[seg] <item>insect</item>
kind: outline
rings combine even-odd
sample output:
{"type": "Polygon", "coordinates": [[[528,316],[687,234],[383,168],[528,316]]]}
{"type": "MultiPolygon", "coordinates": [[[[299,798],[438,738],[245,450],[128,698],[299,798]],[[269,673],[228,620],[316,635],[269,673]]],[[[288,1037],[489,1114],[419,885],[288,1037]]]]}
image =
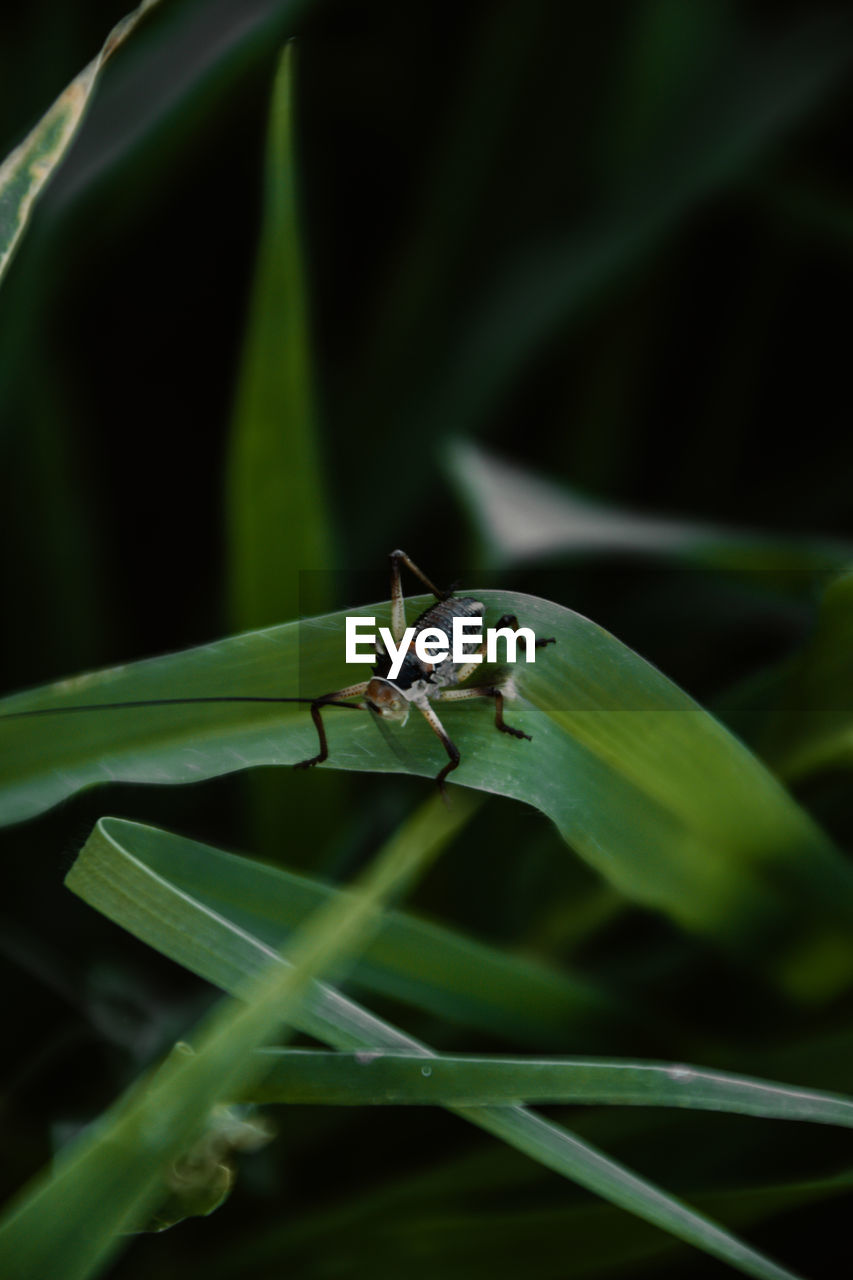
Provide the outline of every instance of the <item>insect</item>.
{"type": "MultiPolygon", "coordinates": [[[[434,629],[448,634],[455,618],[483,618],[484,604],[471,597],[455,597],[452,591],[440,592],[404,551],[396,550],[391,553],[391,630],[394,641],[399,645],[406,631],[405,605],[401,580],[401,566],[405,566],[436,597],[436,601],[416,619],[412,639],[397,676],[391,678],[391,658],[381,650],[371,679],[318,698],[311,703],[311,713],[319,738],[319,753],[294,767],[307,768],[322,763],[329,757],[321,710],[326,705],[342,705],[344,699],[363,698],[365,706],[383,720],[406,724],[412,705],[422,714],[441,742],[449,758],[434,780],[443,794],[445,778],[460,765],[460,752],[447,733],[431,704],[490,697],[495,703],[495,725],[498,730],[517,738],[530,740],[530,735],[506,723],[503,715],[504,695],[499,684],[464,688],[458,687],[473,674],[481,659],[484,644],[465,662],[456,662],[449,656],[434,664],[424,661],[415,651],[418,634],[434,629]]],[[[497,626],[517,629],[517,619],[512,615],[503,615],[497,626]]],[[[556,642],[550,638],[535,641],[537,648],[556,642]]]]}
{"type": "MultiPolygon", "coordinates": [[[[298,768],[308,768],[324,763],[330,755],[322,712],[331,706],[370,711],[381,720],[405,724],[413,705],[422,714],[446,750],[448,761],[434,778],[444,796],[446,777],[460,765],[460,752],[444,728],[432,704],[488,697],[495,705],[495,728],[516,738],[531,740],[528,734],[504,722],[504,694],[500,683],[461,688],[482,660],[485,642],[461,663],[448,654],[431,663],[415,652],[419,635],[434,628],[446,634],[452,630],[454,619],[482,619],[485,609],[482,602],[472,597],[456,597],[452,589],[441,593],[403,550],[396,550],[391,553],[391,635],[398,650],[407,630],[400,569],[405,566],[437,600],[414,621],[409,645],[392,678],[393,661],[380,642],[371,679],[314,698],[235,695],[171,698],[88,704],[14,712],[0,718],[10,718],[205,703],[307,703],[318,735],[318,751],[315,755],[294,765],[298,768]]],[[[519,628],[514,615],[503,615],[497,627],[519,628]]],[[[556,642],[553,638],[535,640],[536,649],[556,642]]]]}

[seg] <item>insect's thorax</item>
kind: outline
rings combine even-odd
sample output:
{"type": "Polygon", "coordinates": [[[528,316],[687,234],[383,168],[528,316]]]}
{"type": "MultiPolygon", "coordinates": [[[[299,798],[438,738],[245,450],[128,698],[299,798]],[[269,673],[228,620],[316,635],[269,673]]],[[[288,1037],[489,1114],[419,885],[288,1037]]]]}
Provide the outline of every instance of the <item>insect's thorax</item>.
{"type": "MultiPolygon", "coordinates": [[[[453,619],[458,618],[482,618],[484,611],[483,603],[473,598],[461,597],[441,601],[429,607],[414,622],[415,634],[398,675],[393,683],[408,700],[428,699],[441,688],[457,683],[459,672],[464,664],[454,662],[451,655],[435,665],[422,662],[417,656],[414,646],[415,640],[420,633],[428,629],[437,628],[446,635],[451,646],[453,641],[453,619]]],[[[375,670],[377,675],[387,675],[381,668],[386,660],[381,659],[375,670]]],[[[473,653],[476,647],[473,641],[466,646],[467,651],[473,653]]]]}

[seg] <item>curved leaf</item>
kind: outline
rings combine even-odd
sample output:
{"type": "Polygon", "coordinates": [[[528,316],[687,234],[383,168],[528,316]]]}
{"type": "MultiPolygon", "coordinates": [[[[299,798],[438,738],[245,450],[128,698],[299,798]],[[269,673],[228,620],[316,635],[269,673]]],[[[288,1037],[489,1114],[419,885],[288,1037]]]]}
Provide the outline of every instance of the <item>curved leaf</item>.
{"type": "Polygon", "coordinates": [[[502,565],[561,555],[625,555],[660,556],[731,571],[771,571],[797,574],[833,571],[853,560],[853,545],[836,539],[794,537],[633,511],[590,498],[491,454],[487,449],[464,440],[451,441],[447,455],[448,471],[472,516],[490,561],[502,565]]]}
{"type": "MultiPolygon", "coordinates": [[[[632,900],[667,912],[684,925],[751,947],[768,961],[778,945],[794,952],[787,979],[804,991],[815,982],[846,982],[853,966],[849,922],[853,916],[853,873],[817,826],[738,740],[651,665],[585,617],[536,597],[492,591],[479,593],[491,623],[506,611],[558,643],[539,652],[535,664],[515,666],[506,719],[532,735],[528,743],[495,732],[492,709],[479,702],[442,707],[442,717],[463,758],[453,779],[463,785],[523,800],[550,816],[568,843],[632,900]],[[823,931],[838,925],[838,964],[827,979],[823,966],[812,969],[799,949],[819,917],[823,931]]],[[[260,764],[293,764],[315,753],[316,738],[306,706],[251,703],[147,708],[0,720],[0,812],[5,823],[23,819],[98,781],[188,782],[260,764]]],[[[214,695],[298,695],[334,691],[365,670],[343,663],[344,613],[243,635],[175,655],[100,672],[5,700],[0,713],[133,699],[214,695]]],[[[417,715],[395,736],[408,752],[404,763],[364,711],[327,708],[331,767],[436,775],[445,760],[440,744],[417,715]]],[[[387,604],[349,611],[386,621],[387,604]]]]}
{"type": "MultiPolygon", "coordinates": [[[[263,946],[263,963],[243,974],[239,1001],[225,1000],[203,1020],[192,1051],[174,1051],[150,1079],[141,1081],[63,1151],[54,1168],[37,1177],[0,1220],[0,1271],[7,1280],[46,1280],[55,1276],[81,1280],[99,1270],[119,1245],[123,1234],[139,1228],[165,1193],[170,1168],[198,1140],[221,1098],[245,1087],[260,1064],[251,1051],[271,1039],[282,1025],[297,1023],[303,1002],[316,999],[317,977],[360,948],[380,921],[383,903],[406,886],[445,842],[455,825],[436,799],[382,849],[353,893],[340,894],[321,908],[289,944],[287,958],[263,946]]],[[[127,833],[102,820],[91,834],[76,866],[76,884],[114,887],[113,871],[128,855],[116,838],[127,833]]],[[[189,901],[178,894],[160,928],[184,930],[192,913],[189,901]]],[[[150,895],[134,904],[137,915],[144,914],[150,895]]],[[[158,833],[148,828],[148,838],[156,843],[158,833]]]]}
{"type": "MultiPolygon", "coordinates": [[[[166,954],[232,991],[243,992],[248,982],[263,984],[263,974],[280,969],[275,952],[183,885],[180,866],[171,874],[157,874],[147,865],[146,850],[154,847],[162,832],[114,819],[103,819],[67,877],[68,886],[109,917],[166,954]]],[[[708,1219],[567,1130],[518,1105],[499,1106],[451,1106],[452,1111],[561,1175],[750,1275],[765,1280],[793,1280],[792,1274],[708,1219]]],[[[368,1065],[385,1048],[419,1057],[424,1078],[430,1073],[437,1055],[428,1047],[327,986],[314,982],[304,993],[302,1003],[288,1014],[291,1024],[336,1049],[364,1049],[361,1065],[368,1065]]],[[[379,866],[387,873],[402,859],[417,862],[425,856],[422,841],[408,837],[393,842],[379,866]]],[[[344,921],[351,919],[345,903],[352,895],[342,894],[332,905],[344,921]]],[[[244,1070],[250,1082],[261,1063],[261,1055],[254,1053],[244,1070]]]]}
{"type": "Polygon", "coordinates": [[[99,53],[64,90],[35,127],[0,166],[0,281],[6,272],[31,215],[34,204],[74,139],[89,105],[101,72],[108,59],[133,31],[139,22],[160,0],[142,0],[138,7],[113,28],[99,53]]]}
{"type": "MultiPolygon", "coordinates": [[[[570,1037],[588,1045],[603,1014],[614,1014],[613,1004],[592,984],[533,960],[482,944],[461,933],[402,912],[387,912],[381,927],[353,967],[352,980],[360,987],[404,1002],[441,1018],[503,1038],[538,1045],[565,1044],[570,1037]]],[[[220,851],[177,834],[156,831],[156,839],[146,837],[147,828],[127,824],[135,846],[151,870],[168,878],[179,878],[182,887],[271,947],[280,948],[290,930],[339,891],[320,881],[249,858],[220,851]]],[[[478,807],[473,793],[457,793],[448,820],[456,830],[478,807]]],[[[112,819],[110,829],[117,831],[122,824],[112,819]]]]}

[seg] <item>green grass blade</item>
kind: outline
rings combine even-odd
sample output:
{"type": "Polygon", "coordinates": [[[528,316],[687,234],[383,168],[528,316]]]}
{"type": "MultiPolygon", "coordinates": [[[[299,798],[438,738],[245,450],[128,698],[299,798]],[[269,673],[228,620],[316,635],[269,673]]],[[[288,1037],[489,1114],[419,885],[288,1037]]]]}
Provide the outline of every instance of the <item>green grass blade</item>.
{"type": "Polygon", "coordinates": [[[91,100],[103,67],[111,56],[130,35],[143,17],[160,0],[142,0],[138,7],[113,28],[99,53],[66,88],[27,136],[7,157],[0,166],[0,282],[7,270],[28,223],[35,203],[75,137],[91,100]]]}
{"type": "MultiPolygon", "coordinates": [[[[458,824],[435,797],[378,855],[356,892],[338,896],[326,904],[290,944],[287,959],[264,947],[265,964],[243,974],[240,993],[245,1003],[225,1002],[206,1019],[192,1054],[173,1054],[144,1087],[138,1086],[61,1154],[55,1170],[37,1179],[0,1222],[0,1273],[9,1280],[48,1280],[61,1274],[66,1280],[81,1280],[100,1268],[119,1245],[121,1234],[141,1224],[161,1196],[165,1171],[195,1139],[212,1107],[236,1089],[244,1089],[260,1064],[251,1051],[295,1019],[316,978],[359,948],[377,925],[384,901],[401,890],[441,847],[458,824]]],[[[108,823],[100,822],[88,840],[68,881],[97,882],[108,903],[116,904],[116,888],[110,869],[127,854],[115,844],[108,823]]],[[[176,897],[170,919],[161,922],[162,931],[191,929],[192,908],[176,897]]],[[[156,843],[158,832],[146,830],[147,841],[156,843]]],[[[145,904],[131,905],[131,913],[144,912],[145,904]]]]}
{"type": "Polygon", "coordinates": [[[268,1068],[253,1088],[250,1100],[327,1105],[434,1105],[479,1106],[515,1102],[584,1105],[597,1104],[671,1107],[730,1112],[758,1117],[808,1121],[853,1128],[853,1099],[780,1083],[677,1064],[572,1058],[490,1057],[442,1054],[425,1070],[421,1056],[383,1053],[366,1064],[360,1056],[317,1051],[268,1049],[260,1051],[268,1068]]]}
{"type": "MultiPolygon", "coordinates": [[[[245,990],[247,980],[263,981],[263,972],[276,964],[276,954],[241,928],[145,865],[145,847],[156,835],[151,829],[103,818],[98,828],[111,838],[93,852],[85,850],[68,875],[67,884],[93,906],[143,940],[153,942],[161,952],[229,990],[245,990]]],[[[721,1228],[569,1132],[520,1106],[450,1108],[458,1115],[498,1137],[554,1171],[739,1269],[742,1273],[766,1280],[792,1280],[792,1275],[721,1228]]],[[[289,1019],[294,1026],[335,1048],[367,1050],[360,1065],[369,1066],[376,1053],[388,1048],[420,1057],[422,1072],[432,1070],[437,1056],[427,1047],[328,986],[314,983],[289,1019]]]]}
{"type": "MultiPolygon", "coordinates": [[[[499,1037],[537,1045],[566,1043],[567,1035],[588,1043],[606,1014],[613,1012],[608,999],[591,984],[521,956],[512,955],[469,938],[459,932],[417,919],[408,913],[391,911],[352,969],[352,980],[363,988],[415,1006],[434,1015],[499,1037]]],[[[269,946],[279,950],[289,931],[340,892],[316,880],[244,857],[238,857],[175,834],[159,832],[157,840],[144,843],[146,865],[269,946]]],[[[456,830],[478,808],[474,796],[460,791],[454,797],[451,813],[456,830]]],[[[127,823],[137,849],[144,838],[144,830],[127,823]]],[[[123,829],[118,819],[109,819],[111,833],[123,829]]]]}
{"type": "Polygon", "coordinates": [[[471,516],[489,562],[501,566],[558,555],[631,555],[667,557],[719,569],[748,571],[789,571],[800,585],[805,570],[814,573],[837,569],[853,559],[853,545],[829,539],[785,537],[635,512],[592,499],[492,455],[488,450],[467,441],[455,440],[447,453],[448,472],[471,516]]]}
{"type": "MultiPolygon", "coordinates": [[[[266,145],[262,225],[230,434],[226,484],[229,612],[232,624],[239,630],[262,627],[329,608],[332,573],[309,571],[334,568],[331,508],[320,458],[321,445],[314,391],[315,370],[310,333],[310,298],[302,227],[296,121],[295,46],[290,42],[280,58],[273,85],[266,145]]],[[[270,856],[287,843],[288,832],[310,827],[309,800],[297,777],[278,778],[262,775],[250,779],[253,844],[270,856]]],[[[338,775],[325,798],[330,811],[345,812],[347,780],[338,775]]]]}
{"type": "Polygon", "coordinates": [[[44,213],[52,231],[78,201],[84,198],[117,167],[130,163],[137,178],[154,188],[167,186],[186,157],[189,138],[203,136],[214,100],[225,102],[247,84],[246,76],[268,77],[275,52],[300,29],[306,15],[322,11],[323,0],[254,0],[250,7],[226,1],[214,6],[197,0],[183,1],[161,11],[151,29],[142,29],[99,88],[96,110],[77,140],[74,172],[64,172],[60,191],[53,191],[44,213]],[[138,85],[156,86],[156,92],[140,93],[138,85]]]}
{"type": "MultiPolygon", "coordinates": [[[[797,949],[818,919],[826,936],[837,926],[838,964],[830,974],[799,956],[789,976],[804,991],[848,981],[853,954],[848,926],[853,912],[853,874],[823,833],[746,748],[656,669],[586,618],[534,596],[480,591],[491,620],[509,611],[541,635],[557,637],[534,664],[514,668],[515,692],[506,717],[533,736],[526,743],[495,732],[491,709],[477,703],[443,707],[443,719],[463,758],[455,777],[466,786],[523,800],[550,816],[567,842],[631,900],[670,913],[679,923],[750,949],[769,965],[776,947],[797,949]]],[[[0,814],[5,822],[20,821],[88,785],[107,780],[172,783],[193,781],[260,764],[292,764],[316,752],[316,737],[306,708],[298,705],[226,704],[0,719],[0,814]]],[[[297,693],[297,671],[314,694],[339,687],[358,670],[343,663],[343,613],[241,636],[176,655],[101,672],[4,700],[0,713],[129,699],[220,694],[272,695],[297,693]]],[[[434,778],[445,758],[427,724],[413,718],[399,736],[410,758],[404,764],[365,712],[329,708],[330,764],[336,768],[415,773],[434,778]]],[[[387,606],[369,606],[356,612],[387,620],[387,606]]]]}
{"type": "MultiPolygon", "coordinates": [[[[262,627],[305,612],[300,599],[299,571],[332,566],[330,505],[322,476],[313,389],[314,370],[310,347],[305,259],[300,224],[298,171],[294,133],[294,45],[288,45],[279,63],[272,95],[266,156],[264,215],[231,433],[227,499],[229,530],[231,616],[238,629],[262,627]]],[[[312,606],[314,610],[328,607],[330,600],[318,599],[312,606]]]]}

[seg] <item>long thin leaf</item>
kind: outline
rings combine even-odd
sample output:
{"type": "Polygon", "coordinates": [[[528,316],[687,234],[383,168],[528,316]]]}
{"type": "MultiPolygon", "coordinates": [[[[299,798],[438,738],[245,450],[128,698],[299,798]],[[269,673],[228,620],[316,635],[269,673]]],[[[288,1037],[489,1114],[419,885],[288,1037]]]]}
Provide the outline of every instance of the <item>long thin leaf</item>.
{"type": "MultiPolygon", "coordinates": [[[[150,1081],[139,1084],[62,1153],[55,1169],[41,1176],[6,1213],[0,1223],[0,1273],[9,1280],[82,1280],[101,1268],[119,1245],[122,1234],[139,1226],[162,1195],[168,1169],[194,1141],[215,1103],[246,1087],[260,1064],[251,1051],[270,1038],[282,1024],[298,1021],[298,1009],[318,976],[359,948],[378,923],[383,902],[400,890],[445,843],[461,820],[448,815],[436,798],[391,840],[372,865],[357,893],[340,895],[325,905],[288,947],[288,959],[263,946],[264,962],[245,972],[239,992],[243,1002],[226,1001],[205,1020],[193,1053],[172,1054],[150,1081]]],[[[98,823],[69,878],[76,888],[99,883],[111,893],[111,866],[126,857],[108,823],[98,823]]],[[[178,897],[161,929],[183,929],[191,912],[178,897]]],[[[135,906],[143,914],[147,905],[142,899],[135,906]]],[[[148,838],[156,843],[157,833],[148,828],[148,838]]]]}
{"type": "Polygon", "coordinates": [[[370,1058],[367,1063],[358,1055],[302,1050],[267,1049],[259,1052],[266,1069],[253,1088],[250,1100],[341,1105],[493,1105],[516,1101],[577,1105],[601,1104],[672,1107],[729,1112],[768,1118],[807,1120],[853,1128],[853,1098],[679,1064],[587,1059],[501,1058],[442,1054],[425,1070],[420,1056],[393,1053],[370,1058]]]}
{"type": "MultiPolygon", "coordinates": [[[[448,731],[460,747],[462,764],[453,777],[468,786],[531,803],[552,819],[568,843],[632,900],[668,912],[682,924],[750,949],[768,965],[780,947],[792,957],[785,980],[811,994],[848,981],[853,960],[849,923],[853,916],[853,873],[826,837],[767,770],[715,720],[649,664],[591,621],[548,601],[514,593],[479,592],[492,618],[508,612],[557,644],[539,652],[536,663],[515,666],[506,717],[532,736],[531,743],[496,734],[489,706],[462,704],[441,709],[448,731]],[[836,968],[809,965],[801,950],[817,920],[826,937],[836,930],[836,968]]],[[[260,764],[293,764],[316,753],[316,737],[307,708],[295,705],[229,703],[0,719],[0,813],[5,822],[20,821],[86,786],[107,780],[172,783],[193,781],[260,764]]],[[[303,691],[318,694],[351,682],[356,670],[343,664],[343,613],[248,634],[172,656],[93,674],[8,699],[0,705],[1,713],[131,699],[236,694],[267,696],[303,691]]],[[[412,763],[402,763],[365,713],[326,708],[332,767],[436,775],[445,758],[427,725],[418,719],[402,730],[412,763]]],[[[387,619],[387,606],[369,606],[353,613],[387,619]]]]}
{"type": "Polygon", "coordinates": [[[132,33],[146,13],[160,0],[142,0],[138,7],[113,28],[97,56],[75,77],[33,129],[0,166],[0,282],[7,270],[29,220],[35,203],[66,153],[82,122],[103,68],[112,55],[132,33]]]}
{"type": "MultiPolygon", "coordinates": [[[[278,66],[271,103],[265,172],[265,206],[246,338],[231,431],[227,503],[229,523],[230,588],[233,623],[240,629],[265,626],[305,612],[300,597],[300,571],[332,566],[330,505],[321,473],[310,348],[304,253],[301,233],[293,97],[293,44],[288,44],[278,66]]],[[[312,607],[326,608],[332,601],[320,599],[312,607]]]]}
{"type": "MultiPolygon", "coordinates": [[[[171,881],[145,866],[145,847],[158,833],[117,819],[102,819],[99,828],[105,837],[84,849],[67,878],[68,886],[110,918],[192,970],[230,989],[243,990],[247,981],[276,965],[276,954],[184,889],[179,874],[171,881]]],[[[792,1280],[792,1274],[715,1224],[563,1128],[519,1106],[465,1107],[450,1109],[560,1174],[732,1265],[744,1274],[767,1280],[792,1280]]],[[[382,1049],[401,1050],[421,1059],[421,1072],[426,1076],[435,1066],[436,1056],[427,1046],[379,1019],[332,988],[315,983],[291,1018],[294,1026],[338,1049],[361,1049],[365,1067],[382,1049]]]]}
{"type": "MultiPolygon", "coordinates": [[[[185,890],[177,876],[171,881],[145,867],[145,846],[157,833],[131,823],[105,817],[98,825],[103,837],[86,845],[67,878],[68,886],[103,913],[162,952],[227,989],[245,990],[247,980],[263,982],[263,974],[278,960],[273,951],[185,890]]],[[[793,1275],[715,1224],[566,1130],[519,1106],[450,1108],[456,1113],[553,1170],[739,1269],[763,1280],[791,1280],[793,1275]]],[[[292,1016],[292,1025],[336,1048],[362,1050],[362,1064],[368,1066],[375,1053],[389,1048],[419,1056],[424,1075],[434,1068],[434,1051],[326,985],[313,984],[292,1016]]]]}
{"type": "MultiPolygon", "coordinates": [[[[402,1001],[442,1018],[498,1036],[537,1045],[567,1042],[567,1036],[588,1044],[605,1015],[615,1012],[608,998],[593,985],[524,956],[512,955],[405,912],[391,911],[352,969],[351,979],[361,988],[402,1001]]],[[[146,866],[170,879],[179,872],[182,886],[277,951],[290,931],[340,891],[314,879],[251,859],[212,849],[177,834],[158,832],[158,840],[144,844],[146,866]]],[[[457,792],[451,811],[458,824],[478,808],[473,793],[457,792]]],[[[138,830],[134,836],[137,847],[144,838],[138,830]]]]}
{"type": "Polygon", "coordinates": [[[556,556],[625,555],[658,556],[713,568],[747,572],[774,571],[777,582],[783,570],[801,582],[803,574],[833,572],[853,560],[853,544],[827,538],[802,538],[733,528],[632,511],[592,499],[530,472],[517,464],[497,458],[482,446],[461,440],[451,442],[446,456],[449,473],[472,517],[490,563],[500,566],[556,556]]]}
{"type": "MultiPolygon", "coordinates": [[[[238,629],[261,627],[330,607],[332,574],[315,570],[334,568],[331,508],[320,457],[319,415],[315,400],[307,263],[302,231],[293,43],[287,44],[280,59],[272,89],[264,172],[264,210],[230,436],[226,483],[229,606],[232,623],[238,629]]],[[[281,779],[263,775],[250,779],[253,844],[270,855],[285,845],[289,831],[308,828],[310,800],[296,778],[281,779]]],[[[337,777],[325,800],[330,812],[346,812],[347,779],[337,777]]]]}

